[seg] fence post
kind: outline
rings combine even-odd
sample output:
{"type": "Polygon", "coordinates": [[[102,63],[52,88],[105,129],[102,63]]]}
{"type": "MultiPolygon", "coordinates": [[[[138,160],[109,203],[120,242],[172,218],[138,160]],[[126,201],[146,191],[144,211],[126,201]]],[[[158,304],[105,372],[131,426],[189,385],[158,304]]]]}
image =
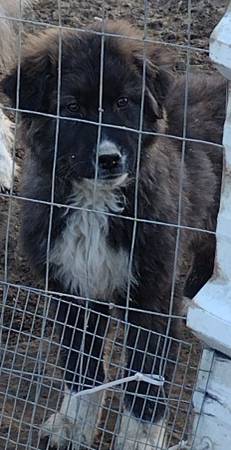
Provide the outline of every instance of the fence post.
{"type": "Polygon", "coordinates": [[[224,162],[221,198],[217,227],[217,247],[214,273],[212,277],[197,295],[188,310],[187,325],[207,346],[209,350],[204,350],[200,367],[196,390],[193,398],[195,411],[194,430],[195,436],[192,446],[192,450],[226,450],[231,449],[231,437],[230,433],[231,419],[231,1],[226,13],[214,30],[210,39],[210,56],[220,72],[228,81],[228,93],[227,112],[223,135],[224,153],[224,162]]]}

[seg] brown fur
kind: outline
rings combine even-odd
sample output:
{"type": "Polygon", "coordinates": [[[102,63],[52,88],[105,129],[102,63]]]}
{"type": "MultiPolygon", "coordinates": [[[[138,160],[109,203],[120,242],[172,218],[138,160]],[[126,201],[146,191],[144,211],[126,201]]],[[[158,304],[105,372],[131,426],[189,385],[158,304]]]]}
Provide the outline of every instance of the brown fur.
{"type": "MultiPolygon", "coordinates": [[[[173,77],[169,72],[169,52],[147,43],[146,50],[146,82],[143,129],[147,134],[142,139],[138,197],[138,218],[132,270],[137,283],[131,286],[129,320],[132,325],[126,339],[127,349],[126,360],[128,374],[140,371],[162,373],[170,383],[175,368],[177,342],[164,339],[168,330],[169,337],[176,337],[180,321],[169,316],[179,313],[184,295],[193,296],[212,274],[215,249],[215,236],[199,230],[215,231],[219,202],[222,168],[222,149],[208,143],[221,144],[225,110],[225,85],[219,77],[194,74],[189,77],[189,83],[185,154],[183,166],[181,160],[184,116],[185,76],[173,77]],[[179,192],[182,187],[182,198],[178,256],[175,274],[175,286],[172,306],[171,301],[179,209],[179,192]],[[161,366],[161,357],[165,358],[166,364],[161,366]],[[209,143],[194,142],[197,138],[209,143]],[[167,135],[172,135],[180,139],[173,139],[167,135]],[[167,133],[163,137],[157,133],[167,133]]],[[[28,147],[28,153],[25,170],[24,196],[50,202],[51,180],[53,160],[53,145],[55,134],[55,119],[33,114],[33,111],[44,113],[57,114],[57,85],[59,36],[58,32],[49,31],[31,41],[22,58],[19,107],[32,112],[22,114],[23,135],[28,147]]],[[[105,123],[120,125],[138,129],[142,87],[144,44],[135,39],[131,41],[110,35],[119,34],[137,38],[138,32],[126,24],[109,22],[105,26],[105,59],[103,89],[106,107],[103,116],[105,123]],[[117,96],[126,95],[134,101],[129,103],[128,113],[118,110],[110,96],[119,90],[117,96]]],[[[75,87],[83,98],[81,105],[81,116],[98,121],[98,98],[101,39],[99,35],[100,25],[96,25],[97,34],[89,33],[63,32],[62,53],[61,97],[66,99],[75,87]]],[[[82,178],[91,178],[88,172],[97,140],[97,131],[91,124],[72,126],[71,121],[61,121],[55,185],[55,202],[66,206],[70,197],[72,180],[81,182],[82,178]],[[88,163],[74,167],[68,162],[75,151],[80,161],[88,163]]],[[[44,278],[50,208],[47,204],[40,205],[26,202],[23,206],[23,240],[26,253],[37,273],[44,278]]],[[[62,337],[62,344],[68,347],[73,343],[63,364],[67,364],[66,381],[71,383],[78,382],[78,365],[76,353],[81,347],[83,319],[81,313],[76,322],[79,299],[78,286],[73,294],[73,303],[69,309],[62,301],[56,316],[65,327],[62,337]]],[[[129,182],[120,189],[125,200],[122,215],[133,218],[134,214],[135,168],[138,135],[124,129],[107,128],[102,124],[102,131],[124,151],[130,162],[128,168],[129,182]]],[[[157,420],[164,415],[165,403],[159,399],[157,406],[151,397],[160,395],[160,390],[141,382],[138,387],[136,382],[128,384],[125,397],[125,404],[138,419],[157,420]],[[137,391],[137,396],[134,402],[132,393],[137,391]]],[[[92,378],[101,383],[111,370],[102,364],[96,370],[96,362],[100,357],[106,319],[102,317],[95,332],[95,315],[99,313],[111,314],[107,304],[97,305],[92,301],[90,309],[86,348],[91,348],[94,338],[93,361],[86,353],[85,364],[90,360],[87,379],[90,384],[92,378]]],[[[108,218],[109,229],[107,238],[109,249],[130,251],[133,232],[133,221],[117,216],[108,218]]],[[[54,207],[51,238],[51,249],[66,226],[66,219],[72,212],[63,217],[62,208],[54,207]]],[[[5,79],[4,86],[5,91],[15,105],[17,73],[16,69],[5,79]]],[[[50,267],[50,288],[66,294],[65,280],[56,278],[54,267],[50,267]]],[[[109,300],[123,308],[126,303],[126,295],[116,290],[109,300]]]]}

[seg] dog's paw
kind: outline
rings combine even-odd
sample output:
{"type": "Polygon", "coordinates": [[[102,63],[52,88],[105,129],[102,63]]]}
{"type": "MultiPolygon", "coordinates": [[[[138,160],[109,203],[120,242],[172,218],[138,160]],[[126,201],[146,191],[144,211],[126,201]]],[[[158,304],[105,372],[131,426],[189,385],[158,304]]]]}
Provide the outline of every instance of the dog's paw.
{"type": "Polygon", "coordinates": [[[165,450],[166,448],[165,426],[163,421],[161,421],[156,423],[142,422],[130,415],[124,414],[122,418],[120,430],[119,434],[116,439],[115,450],[165,450]]]}
{"type": "Polygon", "coordinates": [[[49,447],[56,447],[62,449],[68,448],[68,443],[71,438],[71,434],[72,426],[71,422],[60,413],[56,413],[51,416],[43,425],[41,431],[41,438],[44,439],[49,438],[49,447]]]}
{"type": "Polygon", "coordinates": [[[43,425],[41,429],[41,437],[43,440],[48,438],[49,444],[49,448],[56,448],[60,450],[80,450],[85,447],[89,448],[93,440],[97,422],[101,398],[101,394],[96,393],[81,397],[77,397],[66,389],[63,401],[59,412],[52,415],[43,425]]]}
{"type": "Polygon", "coordinates": [[[118,444],[116,445],[115,450],[163,450],[167,449],[158,443],[152,442],[146,439],[145,442],[134,442],[134,440],[129,441],[127,439],[121,443],[122,444],[118,446],[118,444]]]}
{"type": "Polygon", "coordinates": [[[43,425],[41,431],[41,437],[43,441],[49,442],[49,448],[53,448],[61,450],[66,450],[70,448],[73,450],[79,450],[85,443],[85,436],[81,434],[78,425],[74,423],[71,419],[59,413],[51,415],[51,416],[43,425]]]}

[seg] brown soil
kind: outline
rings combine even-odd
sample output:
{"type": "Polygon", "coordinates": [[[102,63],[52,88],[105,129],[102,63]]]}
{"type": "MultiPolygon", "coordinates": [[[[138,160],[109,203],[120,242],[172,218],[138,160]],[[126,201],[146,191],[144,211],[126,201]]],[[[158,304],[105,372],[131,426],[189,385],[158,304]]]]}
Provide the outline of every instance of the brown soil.
{"type": "MultiPolygon", "coordinates": [[[[61,370],[58,366],[59,349],[51,321],[48,321],[44,330],[42,324],[42,319],[46,313],[47,299],[42,295],[33,292],[28,288],[20,289],[16,286],[39,286],[21,252],[18,237],[20,225],[19,214],[20,200],[16,198],[10,200],[0,196],[0,280],[6,279],[12,286],[8,287],[0,282],[0,290],[4,304],[1,352],[0,406],[1,413],[0,450],[26,450],[38,449],[38,431],[40,425],[51,410],[56,410],[60,397],[60,391],[62,387],[61,370]],[[9,238],[6,244],[8,224],[9,238]],[[10,212],[10,222],[6,222],[10,212]]],[[[196,369],[200,354],[200,346],[185,329],[183,333],[184,342],[179,347],[179,358],[175,365],[177,369],[174,375],[173,389],[171,393],[172,419],[172,442],[181,439],[187,420],[192,390],[195,380],[196,369]]],[[[94,18],[105,16],[113,19],[124,18],[142,29],[144,19],[143,0],[105,0],[103,13],[102,0],[61,0],[61,13],[62,25],[80,27],[89,26],[94,18]]],[[[187,0],[153,0],[149,2],[148,19],[148,36],[171,46],[175,44],[182,46],[187,45],[189,20],[188,22],[187,0]]],[[[224,12],[227,1],[217,0],[192,0],[191,31],[191,46],[205,51],[191,50],[191,63],[194,69],[210,71],[214,69],[208,59],[207,51],[210,33],[224,12]]],[[[27,19],[49,24],[58,24],[58,15],[57,0],[38,0],[33,13],[27,14],[27,19]]],[[[181,48],[176,70],[185,70],[186,50],[181,48]]],[[[16,145],[16,156],[18,164],[21,165],[24,151],[16,145]]],[[[41,25],[25,24],[25,32],[41,29],[41,25]]],[[[16,180],[14,192],[18,193],[18,184],[16,180]]]]}

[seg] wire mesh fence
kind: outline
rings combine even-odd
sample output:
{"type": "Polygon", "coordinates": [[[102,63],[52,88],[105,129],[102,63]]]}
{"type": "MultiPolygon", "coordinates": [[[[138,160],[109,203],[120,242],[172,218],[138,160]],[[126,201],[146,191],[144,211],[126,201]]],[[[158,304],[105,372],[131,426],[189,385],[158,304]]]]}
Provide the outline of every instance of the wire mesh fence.
{"type": "MultiPolygon", "coordinates": [[[[167,449],[182,442],[182,448],[192,448],[192,400],[202,348],[183,326],[184,314],[175,302],[182,296],[192,297],[212,274],[215,239],[215,219],[219,203],[214,204],[214,216],[200,220],[187,210],[185,199],[185,165],[191,148],[203,148],[214,160],[222,158],[222,124],[225,112],[218,119],[218,134],[189,133],[188,120],[193,112],[191,94],[191,64],[202,65],[207,73],[211,68],[206,57],[207,49],[194,32],[194,18],[214,7],[210,3],[172,2],[140,2],[121,4],[110,2],[44,2],[34,3],[33,10],[21,7],[19,15],[10,18],[17,30],[17,67],[7,93],[13,100],[10,106],[4,102],[3,112],[15,118],[14,160],[28,178],[20,189],[21,172],[13,166],[14,178],[9,191],[1,193],[1,297],[1,379],[0,383],[1,425],[0,441],[2,450],[42,449],[56,447],[60,449],[167,449]],[[161,67],[186,73],[181,94],[180,133],[174,132],[174,126],[164,127],[165,112],[159,110],[162,99],[150,83],[150,47],[158,49],[167,48],[172,52],[178,51],[178,57],[160,63],[161,67]],[[158,140],[157,150],[175,143],[179,154],[166,175],[176,187],[173,205],[155,215],[152,210],[153,189],[143,190],[143,180],[153,163],[151,153],[147,158],[145,171],[143,153],[149,149],[149,140],[158,140]],[[139,49],[138,73],[123,74],[124,85],[131,90],[117,95],[112,115],[107,113],[107,99],[119,89],[111,80],[117,81],[126,66],[126,52],[139,49]],[[97,87],[95,97],[91,93],[89,101],[97,105],[95,115],[79,111],[75,95],[67,89],[75,83],[83,84],[81,77],[86,77],[90,93],[90,82],[97,87]],[[133,5],[136,12],[135,24],[142,30],[135,35],[127,28],[108,28],[107,20],[113,18],[113,10],[119,17],[131,19],[129,10],[133,5]],[[78,49],[72,41],[83,44],[87,57],[98,51],[96,67],[90,75],[86,55],[82,55],[83,72],[71,77],[79,68],[74,62],[78,49]],[[185,256],[184,245],[186,241],[205,246],[205,255],[192,264],[192,254],[185,256]],[[174,23],[159,37],[155,30],[170,17],[172,8],[183,34],[173,34],[174,23]],[[87,147],[80,157],[75,148],[76,139],[81,139],[95,148],[89,156],[87,147]],[[116,187],[111,188],[113,176],[104,186],[108,164],[115,173],[116,187]],[[132,169],[123,166],[131,157],[124,147],[136,149],[132,169]],[[40,33],[28,53],[27,32],[40,33]],[[131,99],[139,111],[134,115],[135,107],[123,116],[123,109],[131,99]],[[21,227],[24,234],[24,247],[31,248],[26,259],[21,249],[21,227]],[[114,50],[117,58],[108,75],[108,63],[114,50]],[[180,281],[186,271],[189,275],[183,290],[180,281]],[[156,118],[154,126],[146,122],[149,114],[156,118]],[[36,170],[32,167],[39,155],[41,163],[36,170]],[[125,56],[119,61],[117,45],[125,56]],[[51,130],[49,141],[45,140],[46,130],[51,130]],[[64,220],[70,226],[65,236],[64,220]],[[79,134],[81,125],[85,131],[84,138],[79,134]],[[54,61],[53,73],[48,72],[54,61]],[[97,25],[91,25],[95,15],[97,25]],[[72,179],[72,191],[67,194],[72,179]],[[32,85],[27,84],[33,74],[32,85]],[[169,238],[172,245],[164,245],[169,238]],[[27,144],[32,153],[25,151],[27,144]],[[72,224],[69,217],[76,217],[72,224]]],[[[203,185],[198,178],[204,173],[199,171],[189,189],[192,196],[193,185],[197,183],[203,202],[203,185]]],[[[159,181],[154,170],[151,180],[157,191],[159,181]]],[[[213,178],[218,185],[213,197],[219,197],[219,182],[213,178]]],[[[225,88],[220,80],[215,89],[225,88]]],[[[160,159],[160,172],[166,168],[160,159]]],[[[219,14],[223,14],[224,6],[220,4],[219,14]]],[[[160,193],[166,195],[167,184],[160,193]]]]}
{"type": "MultiPolygon", "coordinates": [[[[63,379],[65,368],[61,367],[59,362],[61,350],[57,332],[57,320],[54,314],[49,314],[49,320],[44,314],[44,309],[48,312],[52,301],[57,305],[61,300],[28,289],[8,286],[5,294],[14,301],[7,303],[4,309],[5,319],[2,331],[3,335],[1,381],[2,424],[1,441],[2,448],[12,448],[16,445],[20,448],[39,448],[40,430],[41,425],[48,416],[56,412],[63,397],[64,384],[63,379]],[[47,328],[43,327],[45,320],[47,328]]],[[[94,312],[94,330],[87,333],[102,342],[101,353],[96,359],[95,379],[86,379],[87,368],[79,373],[75,370],[75,376],[81,376],[83,381],[79,385],[80,390],[100,385],[96,375],[102,365],[106,366],[107,382],[121,379],[127,368],[123,355],[124,342],[128,333],[134,332],[135,343],[133,347],[125,346],[134,358],[144,354],[152,359],[151,373],[155,374],[160,356],[159,349],[166,341],[169,353],[172,345],[176,347],[176,359],[165,358],[164,363],[171,365],[172,377],[165,387],[165,396],[168,391],[168,398],[164,396],[162,391],[157,394],[158,402],[167,404],[169,416],[168,421],[169,442],[178,442],[190,432],[191,402],[194,381],[198,370],[196,362],[198,358],[193,352],[192,343],[163,336],[146,329],[129,324],[125,334],[126,323],[115,318],[94,312]],[[139,348],[140,333],[146,333],[145,348],[139,348]],[[149,350],[150,341],[154,336],[156,341],[155,353],[151,354],[149,350]],[[98,327],[103,319],[105,327],[103,334],[98,327]]],[[[98,426],[92,429],[95,433],[95,442],[96,448],[110,448],[122,413],[121,406],[121,400],[126,390],[126,380],[118,387],[107,388],[106,395],[100,414],[98,426]]],[[[150,380],[147,385],[147,392],[143,393],[144,402],[148,399],[149,403],[155,405],[157,399],[150,392],[150,380]]],[[[75,416],[84,430],[91,418],[87,407],[84,417],[75,416]]],[[[92,394],[82,398],[91,409],[92,402],[98,405],[99,399],[92,394]]],[[[76,322],[81,313],[86,311],[84,306],[75,306],[78,311],[76,322]]],[[[89,354],[76,352],[76,359],[86,356],[89,365],[89,354]]],[[[137,436],[132,436],[132,444],[139,440],[139,428],[136,429],[137,436]]],[[[135,389],[131,394],[133,402],[137,394],[135,389]]],[[[135,375],[135,371],[129,369],[128,376],[135,375]]],[[[73,325],[74,329],[78,331],[78,326],[73,325]]]]}

